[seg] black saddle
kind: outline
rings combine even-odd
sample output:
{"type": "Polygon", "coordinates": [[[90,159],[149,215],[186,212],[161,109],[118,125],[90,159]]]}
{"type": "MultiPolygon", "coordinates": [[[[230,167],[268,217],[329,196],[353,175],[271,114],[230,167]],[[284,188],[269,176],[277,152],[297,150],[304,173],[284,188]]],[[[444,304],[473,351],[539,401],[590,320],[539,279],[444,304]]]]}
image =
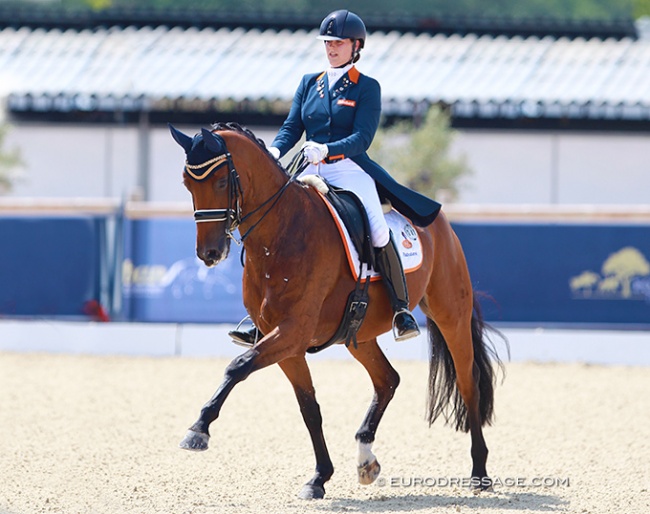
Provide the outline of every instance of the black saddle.
{"type": "Polygon", "coordinates": [[[362,280],[363,263],[373,268],[375,254],[371,239],[369,222],[366,210],[361,201],[352,191],[336,188],[328,184],[329,190],[326,196],[341,218],[359,255],[359,273],[355,289],[349,295],[343,317],[339,326],[333,337],[322,345],[306,349],[308,353],[316,353],[334,344],[345,341],[346,346],[353,342],[355,349],[357,346],[356,335],[365,317],[368,304],[368,288],[370,281],[369,276],[362,280]]]}
{"type": "Polygon", "coordinates": [[[372,267],[374,260],[374,252],[371,240],[369,221],[366,209],[357,195],[350,191],[334,187],[328,184],[329,190],[326,196],[339,215],[347,229],[353,244],[358,252],[361,262],[366,264],[372,267]]]}

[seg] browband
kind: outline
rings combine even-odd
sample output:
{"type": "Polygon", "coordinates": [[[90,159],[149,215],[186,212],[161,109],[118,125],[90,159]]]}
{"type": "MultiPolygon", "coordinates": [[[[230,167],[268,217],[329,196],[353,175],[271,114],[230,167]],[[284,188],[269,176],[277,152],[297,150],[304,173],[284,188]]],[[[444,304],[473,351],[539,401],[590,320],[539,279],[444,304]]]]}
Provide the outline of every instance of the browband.
{"type": "Polygon", "coordinates": [[[194,180],[201,181],[209,177],[211,173],[217,169],[229,156],[229,154],[224,154],[197,165],[191,165],[186,162],[185,167],[185,172],[193,178],[194,180]],[[206,171],[201,174],[198,174],[191,170],[195,170],[203,168],[211,164],[211,165],[206,171]]]}

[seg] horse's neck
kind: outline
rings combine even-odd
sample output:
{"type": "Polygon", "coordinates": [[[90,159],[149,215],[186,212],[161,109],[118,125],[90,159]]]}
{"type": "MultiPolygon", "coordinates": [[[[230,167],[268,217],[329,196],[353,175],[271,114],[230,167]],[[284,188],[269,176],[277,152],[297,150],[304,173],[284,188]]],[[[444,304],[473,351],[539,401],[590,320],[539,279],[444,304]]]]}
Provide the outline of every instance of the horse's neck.
{"type": "Polygon", "coordinates": [[[272,239],[278,228],[283,225],[282,221],[285,216],[288,203],[293,201],[298,185],[294,183],[288,184],[289,178],[269,159],[262,158],[259,162],[248,165],[245,178],[240,171],[243,197],[242,206],[242,215],[246,221],[240,226],[240,233],[250,232],[247,237],[247,241],[253,245],[257,242],[272,239]]]}

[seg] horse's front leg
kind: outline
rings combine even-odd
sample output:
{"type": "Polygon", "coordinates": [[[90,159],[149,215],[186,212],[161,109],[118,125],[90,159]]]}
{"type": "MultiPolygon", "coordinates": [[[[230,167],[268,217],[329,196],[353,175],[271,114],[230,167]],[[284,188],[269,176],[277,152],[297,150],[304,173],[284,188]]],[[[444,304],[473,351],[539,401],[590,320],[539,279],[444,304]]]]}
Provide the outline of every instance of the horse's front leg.
{"type": "Polygon", "coordinates": [[[377,428],[386,408],[393,397],[400,380],[398,373],[391,365],[378,345],[377,339],[359,343],[357,350],[350,345],[349,350],[353,357],[362,364],[370,376],[375,391],[373,399],[364,420],[355,437],[359,445],[358,466],[358,479],[361,484],[368,485],[374,482],[379,475],[381,468],[372,450],[372,445],[374,441],[377,428]]]}
{"type": "Polygon", "coordinates": [[[221,408],[227,397],[236,384],[246,379],[255,368],[255,362],[259,352],[255,349],[251,349],[236,358],[226,367],[224,378],[220,386],[211,399],[205,404],[200,413],[198,420],[190,427],[181,443],[179,444],[180,448],[193,451],[204,451],[208,449],[209,433],[209,426],[219,415],[221,408]]]}
{"type": "Polygon", "coordinates": [[[315,393],[309,369],[304,355],[283,360],[279,365],[292,384],[297,399],[299,404],[302,416],[310,435],[316,458],[316,468],[314,476],[304,485],[299,495],[301,499],[319,499],[324,497],[325,492],[324,485],[332,476],[334,469],[326,445],[322,428],[322,419],[320,409],[315,397],[315,393]]]}
{"type": "Polygon", "coordinates": [[[208,449],[209,433],[209,426],[219,415],[222,405],[236,384],[244,380],[253,372],[292,356],[301,351],[296,345],[288,342],[288,338],[280,336],[280,327],[276,327],[254,347],[234,359],[226,368],[224,378],[220,386],[211,399],[204,405],[197,420],[189,429],[185,437],[181,442],[179,446],[184,449],[195,451],[203,451],[208,449]]]}

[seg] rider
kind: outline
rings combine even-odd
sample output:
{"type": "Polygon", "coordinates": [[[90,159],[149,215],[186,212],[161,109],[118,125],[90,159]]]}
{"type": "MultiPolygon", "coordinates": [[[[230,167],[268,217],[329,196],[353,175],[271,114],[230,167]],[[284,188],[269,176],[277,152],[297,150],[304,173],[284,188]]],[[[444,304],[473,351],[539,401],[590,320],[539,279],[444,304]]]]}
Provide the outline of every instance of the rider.
{"type": "MultiPolygon", "coordinates": [[[[330,65],[326,72],[304,75],[295,95],[290,112],[269,149],[270,153],[277,159],[289,151],[306,132],[306,141],[301,149],[310,164],[302,175],[317,174],[334,186],[350,190],[359,196],[367,211],[370,224],[372,244],[375,248],[377,268],[383,278],[394,313],[393,324],[397,342],[416,336],[420,333],[416,320],[409,310],[406,282],[401,261],[382,211],[379,195],[390,200],[395,207],[417,225],[425,226],[431,223],[440,209],[440,204],[399,184],[365,153],[371,144],[379,124],[381,111],[380,85],[376,80],[360,73],[354,65],[358,61],[366,39],[366,28],[360,17],[347,10],[338,10],[329,14],[321,23],[318,39],[324,40],[326,54],[330,65]]],[[[247,332],[233,331],[229,334],[237,341],[251,345],[260,335],[255,327],[247,332]]]]}

